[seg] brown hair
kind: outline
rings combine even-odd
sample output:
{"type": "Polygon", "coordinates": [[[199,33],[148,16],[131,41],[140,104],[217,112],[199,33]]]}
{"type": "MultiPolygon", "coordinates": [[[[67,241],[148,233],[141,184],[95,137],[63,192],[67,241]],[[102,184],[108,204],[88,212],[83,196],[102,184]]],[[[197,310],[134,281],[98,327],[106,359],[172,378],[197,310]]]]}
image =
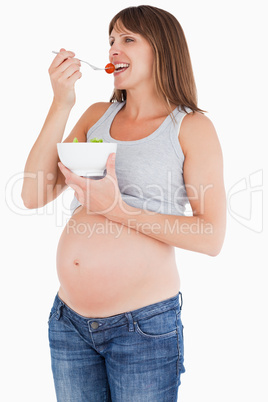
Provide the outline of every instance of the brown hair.
{"type": "MultiPolygon", "coordinates": [[[[166,103],[168,111],[171,112],[170,102],[179,106],[187,113],[185,106],[190,108],[192,111],[207,112],[197,107],[197,93],[191,61],[187,43],[182,27],[176,18],[167,11],[151,6],[141,5],[143,6],[129,7],[122,10],[114,16],[109,25],[109,36],[113,29],[118,29],[122,28],[141,35],[151,44],[155,55],[154,62],[154,78],[157,91],[166,103]]],[[[126,90],[121,90],[115,89],[109,102],[116,101],[122,102],[126,99],[126,90]]]]}

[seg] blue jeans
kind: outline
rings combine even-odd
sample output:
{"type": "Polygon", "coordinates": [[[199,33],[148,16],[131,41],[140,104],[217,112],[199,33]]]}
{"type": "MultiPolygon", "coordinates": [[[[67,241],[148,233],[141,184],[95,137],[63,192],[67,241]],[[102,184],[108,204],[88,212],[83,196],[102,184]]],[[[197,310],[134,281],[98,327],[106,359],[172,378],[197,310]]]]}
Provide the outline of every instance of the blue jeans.
{"type": "Polygon", "coordinates": [[[51,355],[51,364],[57,398],[57,402],[103,402],[107,401],[120,402],[177,402],[181,373],[185,373],[184,360],[184,352],[183,327],[181,319],[182,295],[180,291],[176,296],[135,310],[104,318],[87,318],[78,314],[69,307],[56,295],[49,317],[48,323],[49,343],[51,355]],[[181,303],[178,301],[181,295],[181,303]]]}

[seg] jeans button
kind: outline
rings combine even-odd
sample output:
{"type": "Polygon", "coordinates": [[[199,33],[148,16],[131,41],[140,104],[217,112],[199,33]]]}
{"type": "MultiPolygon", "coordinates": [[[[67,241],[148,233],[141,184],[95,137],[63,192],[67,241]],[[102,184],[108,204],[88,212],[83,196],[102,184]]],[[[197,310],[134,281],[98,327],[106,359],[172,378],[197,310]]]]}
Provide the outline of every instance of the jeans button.
{"type": "Polygon", "coordinates": [[[93,322],[92,321],[91,326],[93,329],[97,329],[99,327],[99,323],[97,322],[93,322]]]}

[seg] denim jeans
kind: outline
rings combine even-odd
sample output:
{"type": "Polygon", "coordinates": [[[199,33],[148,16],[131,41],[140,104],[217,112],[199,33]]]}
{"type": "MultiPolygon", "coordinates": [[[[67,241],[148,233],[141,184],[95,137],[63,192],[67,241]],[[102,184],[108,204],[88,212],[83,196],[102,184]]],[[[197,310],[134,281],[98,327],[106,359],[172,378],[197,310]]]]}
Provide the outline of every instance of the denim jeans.
{"type": "Polygon", "coordinates": [[[184,352],[183,327],[181,319],[181,311],[183,302],[181,291],[176,296],[135,310],[103,318],[87,318],[78,314],[69,307],[56,295],[48,320],[48,331],[52,370],[56,394],[58,402],[103,402],[107,401],[120,402],[177,402],[181,374],[185,372],[184,361],[184,352]],[[178,297],[181,296],[181,304],[178,297]]]}

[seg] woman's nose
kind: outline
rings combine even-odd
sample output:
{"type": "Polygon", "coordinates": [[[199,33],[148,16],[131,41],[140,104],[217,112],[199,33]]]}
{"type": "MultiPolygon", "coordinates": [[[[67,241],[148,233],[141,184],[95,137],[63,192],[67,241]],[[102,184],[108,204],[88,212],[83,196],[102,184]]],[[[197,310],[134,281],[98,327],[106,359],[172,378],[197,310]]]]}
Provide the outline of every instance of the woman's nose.
{"type": "Polygon", "coordinates": [[[109,53],[110,57],[117,56],[119,53],[120,55],[120,48],[119,50],[118,46],[112,45],[112,46],[109,51],[109,53]]]}

